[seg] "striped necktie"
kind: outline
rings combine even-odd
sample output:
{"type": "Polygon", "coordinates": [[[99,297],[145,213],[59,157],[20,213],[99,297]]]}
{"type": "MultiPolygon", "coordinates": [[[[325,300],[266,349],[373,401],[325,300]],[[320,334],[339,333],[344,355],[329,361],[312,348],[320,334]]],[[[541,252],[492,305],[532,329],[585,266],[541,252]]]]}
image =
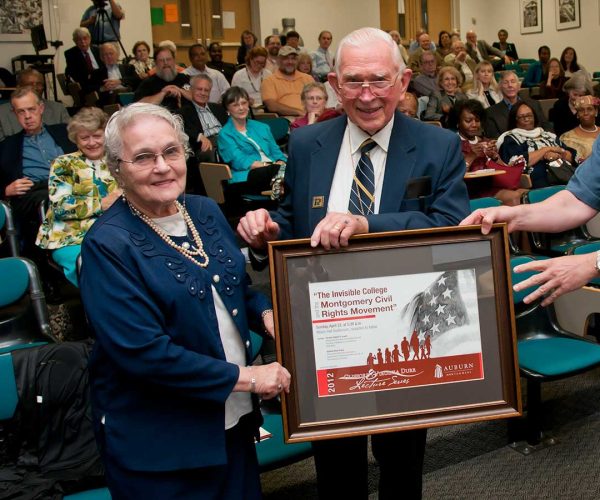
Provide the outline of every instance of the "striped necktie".
{"type": "Polygon", "coordinates": [[[375,178],[373,165],[369,157],[370,151],[378,144],[370,138],[362,143],[360,147],[361,156],[355,169],[352,185],[352,187],[348,209],[350,213],[357,215],[370,215],[374,213],[375,203],[375,178]]]}

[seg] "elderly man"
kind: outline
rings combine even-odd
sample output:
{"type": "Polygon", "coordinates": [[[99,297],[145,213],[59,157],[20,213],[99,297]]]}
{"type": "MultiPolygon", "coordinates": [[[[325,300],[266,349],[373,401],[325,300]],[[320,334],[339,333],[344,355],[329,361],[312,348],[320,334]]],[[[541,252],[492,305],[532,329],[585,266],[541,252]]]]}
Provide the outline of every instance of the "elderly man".
{"type": "MultiPolygon", "coordinates": [[[[596,140],[590,157],[578,167],[565,189],[544,201],[539,203],[479,210],[475,211],[460,224],[465,225],[482,224],[482,233],[487,234],[495,222],[507,222],[509,231],[562,232],[585,224],[600,211],[600,142],[596,140]]],[[[516,267],[514,272],[536,272],[533,276],[515,285],[515,291],[522,291],[532,287],[536,288],[525,297],[524,302],[528,304],[540,299],[543,306],[549,305],[561,295],[580,288],[600,275],[600,252],[590,253],[536,261],[516,267]]]]}
{"type": "Polygon", "coordinates": [[[435,55],[438,66],[441,66],[442,62],[441,58],[435,50],[428,33],[424,32],[418,36],[419,47],[414,50],[411,55],[409,59],[409,67],[413,72],[414,74],[418,74],[420,71],[420,60],[421,54],[425,51],[430,51],[435,55]]]}
{"type": "Polygon", "coordinates": [[[36,252],[34,244],[40,222],[38,213],[40,204],[48,198],[48,178],[52,161],[58,156],[75,151],[76,147],[68,138],[65,124],[44,125],[42,119],[44,111],[44,104],[38,94],[30,87],[22,87],[14,91],[11,97],[12,108],[23,130],[17,134],[9,136],[0,144],[0,191],[2,198],[10,201],[24,243],[23,254],[35,258],[36,252]]]}
{"type": "Polygon", "coordinates": [[[100,50],[100,58],[104,65],[91,74],[89,88],[94,91],[98,92],[99,98],[98,104],[102,106],[116,103],[119,93],[124,92],[135,91],[139,85],[141,81],[136,72],[134,66],[127,64],[119,64],[119,48],[117,44],[112,42],[108,42],[101,45],[100,50]]]}
{"type": "MultiPolygon", "coordinates": [[[[268,240],[310,237],[312,246],[320,245],[327,249],[348,245],[353,234],[455,225],[469,212],[467,192],[463,181],[464,163],[458,137],[448,131],[413,120],[396,111],[397,103],[403,99],[412,72],[405,68],[396,44],[386,32],[372,28],[364,28],[349,34],[341,41],[336,54],[336,74],[329,74],[329,81],[338,94],[345,114],[337,118],[296,130],[290,137],[288,162],[285,175],[285,196],[277,211],[269,213],[265,210],[250,212],[239,221],[238,232],[253,250],[253,258],[260,259],[268,240]]],[[[426,429],[376,435],[372,436],[372,449],[380,468],[379,499],[420,498],[426,429]]],[[[367,498],[367,437],[350,438],[313,442],[320,498],[367,498]]]]}
{"type": "Polygon", "coordinates": [[[216,142],[218,134],[229,118],[226,111],[220,104],[208,102],[212,87],[212,80],[208,75],[200,74],[190,78],[191,103],[182,106],[178,113],[183,119],[185,131],[189,138],[189,143],[194,155],[188,163],[188,186],[193,192],[202,193],[202,183],[196,167],[201,162],[216,162],[216,142]]]}
{"type": "Polygon", "coordinates": [[[318,40],[319,46],[317,50],[311,53],[311,57],[313,65],[313,73],[319,80],[323,82],[327,80],[327,76],[329,72],[333,71],[333,57],[329,51],[332,41],[332,34],[328,31],[322,31],[319,35],[318,40]]]}
{"type": "MultiPolygon", "coordinates": [[[[8,102],[0,105],[0,141],[4,140],[5,137],[16,134],[22,130],[22,126],[13,111],[11,103],[8,102]]],[[[67,124],[70,118],[65,106],[59,102],[42,99],[44,109],[42,117],[44,125],[51,125],[61,123],[67,124]]],[[[45,80],[43,75],[33,68],[29,67],[21,71],[17,75],[17,79],[16,83],[18,88],[27,87],[32,87],[38,95],[42,96],[45,86],[45,80]]]]}
{"type": "Polygon", "coordinates": [[[452,52],[444,57],[444,65],[452,65],[462,73],[464,83],[468,84],[469,89],[472,85],[475,72],[475,68],[477,64],[467,53],[465,45],[460,39],[452,41],[452,52]]]}
{"type": "Polygon", "coordinates": [[[283,116],[303,116],[305,113],[301,100],[301,92],[306,84],[314,82],[314,79],[309,75],[300,72],[296,70],[297,58],[297,53],[294,48],[286,45],[280,49],[278,57],[278,70],[274,73],[263,80],[261,92],[263,102],[268,111],[277,113],[283,116]]]}
{"type": "Polygon", "coordinates": [[[437,59],[434,53],[430,51],[422,51],[420,58],[420,73],[413,78],[410,85],[412,90],[416,93],[417,97],[425,96],[429,97],[432,93],[439,93],[440,90],[437,81],[438,73],[438,69],[437,59]]]}
{"type": "Polygon", "coordinates": [[[170,48],[165,47],[159,48],[155,55],[156,70],[155,74],[143,80],[136,91],[134,97],[135,101],[145,102],[162,105],[172,111],[179,109],[185,100],[191,100],[191,95],[189,91],[189,77],[182,73],[178,73],[175,67],[175,57],[170,48]]]}
{"type": "Polygon", "coordinates": [[[506,56],[502,51],[492,46],[484,40],[478,40],[475,32],[471,30],[466,34],[467,42],[466,46],[467,52],[474,61],[478,63],[484,60],[491,62],[495,69],[499,70],[503,68],[504,64],[510,64],[511,62],[510,57],[506,56]]]}
{"type": "Polygon", "coordinates": [[[84,94],[88,86],[91,75],[94,70],[100,68],[103,64],[100,59],[97,47],[91,47],[91,35],[87,28],[76,28],[73,33],[73,39],[75,46],[65,51],[66,66],[65,71],[66,76],[80,85],[84,94]]]}
{"type": "MultiPolygon", "coordinates": [[[[505,71],[502,75],[499,84],[500,90],[504,99],[486,110],[486,117],[484,129],[486,138],[496,138],[508,130],[508,118],[510,110],[515,103],[522,99],[518,94],[520,88],[520,84],[517,75],[512,71],[505,71]]],[[[537,101],[529,99],[523,99],[536,115],[538,123],[546,130],[552,131],[552,126],[544,116],[542,109],[537,101]]]]}
{"type": "Polygon", "coordinates": [[[191,64],[183,73],[191,77],[200,74],[204,74],[210,77],[212,81],[212,87],[211,94],[209,98],[209,102],[220,102],[222,94],[231,86],[223,74],[218,70],[207,67],[208,58],[208,54],[203,44],[194,44],[189,48],[188,53],[191,64]]]}
{"type": "Polygon", "coordinates": [[[272,35],[265,38],[265,47],[268,53],[268,55],[265,67],[267,69],[272,73],[276,72],[278,68],[278,55],[281,48],[281,40],[279,35],[272,35]]]}

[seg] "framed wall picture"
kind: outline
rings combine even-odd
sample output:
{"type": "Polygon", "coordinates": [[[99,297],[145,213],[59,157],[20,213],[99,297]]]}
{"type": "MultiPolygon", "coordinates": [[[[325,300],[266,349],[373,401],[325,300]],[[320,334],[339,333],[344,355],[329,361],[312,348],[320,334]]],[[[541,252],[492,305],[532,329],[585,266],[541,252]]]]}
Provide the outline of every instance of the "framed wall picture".
{"type": "Polygon", "coordinates": [[[580,10],[580,0],[555,0],[556,30],[562,30],[581,27],[580,10]]]}
{"type": "Polygon", "coordinates": [[[508,238],[505,225],[496,224],[489,235],[482,235],[478,227],[433,229],[362,235],[353,238],[348,248],[327,251],[311,247],[309,239],[269,243],[270,268],[276,324],[278,361],[292,373],[291,393],[282,397],[285,439],[288,443],[520,416],[521,403],[508,255],[508,238]]]}
{"type": "Polygon", "coordinates": [[[520,30],[521,34],[541,33],[543,31],[542,16],[542,0],[519,0],[520,30]]]}
{"type": "Polygon", "coordinates": [[[30,28],[44,23],[42,0],[13,0],[9,1],[0,2],[0,42],[21,41],[30,41],[30,28]]]}

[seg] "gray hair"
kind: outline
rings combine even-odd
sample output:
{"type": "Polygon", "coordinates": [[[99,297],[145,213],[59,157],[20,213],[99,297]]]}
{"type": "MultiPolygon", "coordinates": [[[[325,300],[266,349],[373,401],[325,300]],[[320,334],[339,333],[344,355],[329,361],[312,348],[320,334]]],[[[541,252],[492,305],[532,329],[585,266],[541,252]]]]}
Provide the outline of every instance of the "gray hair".
{"type": "Polygon", "coordinates": [[[184,147],[186,159],[188,158],[191,151],[188,142],[188,137],[184,131],[183,122],[180,116],[171,114],[166,108],[158,105],[146,103],[134,103],[113,114],[106,125],[105,134],[105,140],[106,162],[110,172],[114,175],[119,163],[123,148],[123,141],[122,136],[125,129],[145,117],[152,117],[161,119],[167,122],[173,129],[178,141],[184,147]]]}
{"type": "Polygon", "coordinates": [[[305,85],[301,93],[301,101],[305,101],[308,93],[313,90],[316,89],[320,90],[323,94],[326,100],[327,98],[327,92],[325,87],[323,83],[317,82],[310,82],[305,85]]]}
{"type": "Polygon", "coordinates": [[[119,45],[115,42],[106,42],[101,45],[99,49],[100,53],[100,55],[108,48],[112,48],[116,51],[116,55],[119,56],[120,54],[120,50],[119,45]]]}
{"type": "Polygon", "coordinates": [[[212,88],[213,82],[212,78],[209,75],[201,73],[200,74],[194,75],[190,80],[190,86],[194,85],[197,81],[203,80],[209,82],[212,88]]]}
{"type": "Polygon", "coordinates": [[[104,129],[108,119],[108,117],[104,111],[98,108],[92,107],[84,107],[74,115],[67,126],[68,137],[71,142],[76,143],[77,134],[82,131],[93,133],[100,129],[104,129]]]}
{"type": "Polygon", "coordinates": [[[593,95],[593,84],[591,79],[583,72],[576,72],[567,80],[562,89],[566,92],[573,90],[581,91],[586,93],[588,95],[593,95]]]}
{"type": "Polygon", "coordinates": [[[75,41],[80,38],[87,37],[91,39],[91,35],[90,32],[87,28],[83,27],[77,27],[73,32],[72,37],[73,41],[75,41]]]}
{"type": "Polygon", "coordinates": [[[501,82],[505,80],[510,76],[514,76],[518,81],[518,76],[515,71],[511,70],[506,70],[502,72],[500,76],[499,82],[501,82]]]}
{"type": "Polygon", "coordinates": [[[339,43],[335,58],[335,68],[338,79],[341,77],[339,71],[342,65],[342,59],[343,49],[347,47],[360,48],[364,48],[375,42],[380,41],[384,42],[388,46],[395,66],[398,71],[404,70],[405,66],[397,45],[388,33],[376,28],[366,27],[354,31],[345,36],[339,43]]]}

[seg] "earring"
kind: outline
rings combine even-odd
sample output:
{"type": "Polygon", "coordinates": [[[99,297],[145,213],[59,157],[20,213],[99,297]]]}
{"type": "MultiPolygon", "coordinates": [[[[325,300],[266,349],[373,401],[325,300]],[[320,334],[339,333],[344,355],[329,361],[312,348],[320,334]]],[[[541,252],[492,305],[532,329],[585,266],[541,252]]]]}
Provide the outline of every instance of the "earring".
{"type": "Polygon", "coordinates": [[[118,174],[120,173],[120,168],[118,167],[115,168],[115,173],[118,174]]]}

